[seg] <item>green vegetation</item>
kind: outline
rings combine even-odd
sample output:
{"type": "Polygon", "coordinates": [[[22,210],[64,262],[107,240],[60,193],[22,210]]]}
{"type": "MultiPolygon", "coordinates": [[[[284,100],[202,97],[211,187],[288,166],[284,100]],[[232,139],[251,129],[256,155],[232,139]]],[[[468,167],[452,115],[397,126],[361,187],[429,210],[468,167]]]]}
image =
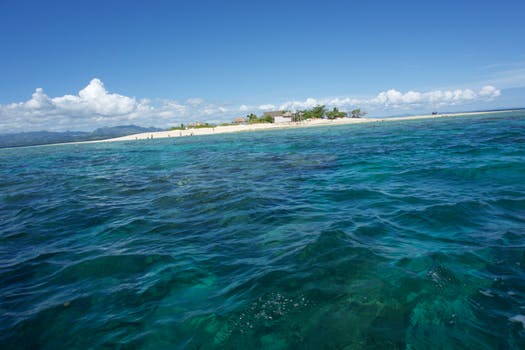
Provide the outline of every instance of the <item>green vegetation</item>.
{"type": "Polygon", "coordinates": [[[274,117],[270,116],[264,116],[258,119],[263,120],[263,122],[269,123],[273,123],[274,121],[274,117]]]}
{"type": "MultiPolygon", "coordinates": [[[[319,119],[326,118],[331,120],[339,118],[344,118],[349,116],[348,112],[341,111],[336,107],[328,111],[325,105],[317,105],[309,109],[301,110],[294,113],[287,111],[265,113],[261,116],[251,113],[242,118],[235,118],[232,122],[219,124],[219,126],[227,126],[245,124],[274,123],[274,115],[281,114],[292,117],[292,121],[298,122],[310,119],[319,119]]],[[[196,122],[188,125],[181,124],[179,127],[173,127],[168,130],[179,130],[203,128],[211,128],[217,126],[213,124],[196,122]]],[[[362,112],[361,109],[354,109],[351,113],[351,118],[359,118],[367,114],[366,112],[362,112]]]]}
{"type": "Polygon", "coordinates": [[[311,109],[301,110],[303,111],[298,111],[299,116],[301,116],[299,120],[316,119],[323,118],[326,112],[326,109],[324,105],[317,105],[311,109]]]}
{"type": "MultiPolygon", "coordinates": [[[[348,112],[340,111],[336,106],[331,111],[327,111],[325,105],[318,105],[313,108],[299,111],[294,115],[293,120],[295,121],[299,121],[311,119],[317,119],[325,117],[329,119],[334,119],[348,117],[348,112]]],[[[354,110],[358,113],[355,115],[360,116],[366,114],[361,112],[360,110],[354,110]]]]}
{"type": "MultiPolygon", "coordinates": [[[[212,128],[216,126],[213,124],[207,123],[203,123],[197,122],[188,125],[180,124],[180,126],[174,127],[169,128],[168,130],[172,131],[173,130],[184,130],[191,129],[208,128],[212,128]]],[[[229,125],[231,124],[226,124],[229,125]]]]}
{"type": "Polygon", "coordinates": [[[354,109],[353,111],[352,109],[351,115],[352,113],[352,118],[360,118],[362,116],[366,115],[366,112],[363,112],[359,109],[354,109]]]}
{"type": "Polygon", "coordinates": [[[349,115],[345,112],[341,111],[339,111],[337,107],[334,107],[332,111],[326,112],[326,117],[329,119],[333,119],[346,117],[349,115]]]}
{"type": "Polygon", "coordinates": [[[206,123],[198,123],[195,125],[189,127],[192,128],[197,129],[204,128],[212,128],[216,126],[214,124],[206,123]]]}
{"type": "Polygon", "coordinates": [[[268,115],[266,116],[257,117],[255,114],[252,113],[246,116],[246,118],[249,124],[266,123],[272,123],[274,122],[274,118],[273,117],[268,115]]]}
{"type": "Polygon", "coordinates": [[[180,126],[176,127],[172,127],[168,129],[169,131],[176,130],[184,130],[186,129],[184,125],[184,124],[181,123],[180,126]]]}

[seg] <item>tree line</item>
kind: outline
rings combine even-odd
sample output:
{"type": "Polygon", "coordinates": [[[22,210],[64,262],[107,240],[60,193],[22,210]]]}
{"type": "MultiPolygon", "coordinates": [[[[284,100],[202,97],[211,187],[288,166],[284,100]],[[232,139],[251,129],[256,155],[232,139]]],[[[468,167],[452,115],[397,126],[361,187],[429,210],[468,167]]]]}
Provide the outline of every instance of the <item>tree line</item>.
{"type": "MultiPolygon", "coordinates": [[[[317,105],[309,109],[300,110],[294,113],[290,113],[289,111],[283,111],[286,113],[291,114],[292,121],[297,122],[312,119],[320,119],[325,118],[333,120],[333,119],[349,117],[354,118],[359,118],[368,114],[360,109],[355,109],[349,112],[340,111],[336,106],[332,110],[328,110],[325,105],[317,105]]],[[[224,126],[242,123],[254,124],[261,123],[274,123],[274,116],[263,114],[262,116],[258,116],[254,113],[250,113],[243,118],[238,118],[231,123],[223,123],[218,126],[224,126]]],[[[187,125],[181,124],[180,126],[171,128],[170,130],[182,130],[192,128],[214,127],[216,125],[205,123],[192,123],[194,124],[187,125]]]]}
{"type": "MultiPolygon", "coordinates": [[[[290,113],[288,110],[283,112],[292,114],[292,121],[296,122],[311,119],[323,119],[321,118],[334,119],[348,117],[350,113],[341,111],[335,106],[332,110],[328,110],[325,105],[317,105],[309,109],[300,110],[294,113],[290,113]]],[[[245,119],[248,123],[252,124],[257,123],[272,123],[274,118],[268,115],[263,115],[259,117],[251,112],[245,119]]],[[[361,111],[361,109],[355,109],[350,112],[351,118],[360,118],[368,113],[361,111]]]]}
{"type": "MultiPolygon", "coordinates": [[[[325,105],[317,105],[310,109],[298,111],[295,115],[298,120],[317,119],[321,118],[334,119],[348,117],[348,112],[340,111],[336,106],[331,110],[327,110],[325,105]]],[[[355,109],[350,112],[351,118],[359,118],[367,114],[366,112],[362,112],[361,109],[355,109]]]]}

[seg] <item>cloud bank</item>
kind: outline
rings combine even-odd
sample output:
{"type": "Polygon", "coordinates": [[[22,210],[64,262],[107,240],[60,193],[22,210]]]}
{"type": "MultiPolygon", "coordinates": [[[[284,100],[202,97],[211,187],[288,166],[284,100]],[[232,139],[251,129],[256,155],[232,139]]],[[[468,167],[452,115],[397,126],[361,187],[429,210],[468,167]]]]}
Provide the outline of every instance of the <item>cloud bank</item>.
{"type": "Polygon", "coordinates": [[[349,97],[319,98],[308,98],[304,100],[286,101],[280,104],[268,103],[250,106],[245,104],[237,105],[222,103],[213,103],[200,98],[194,98],[181,102],[169,99],[163,100],[138,99],[114,93],[109,93],[100,79],[94,79],[75,95],[66,95],[58,97],[48,97],[42,88],[37,88],[30,99],[24,102],[0,105],[0,133],[39,130],[92,130],[98,127],[119,125],[131,123],[146,126],[166,127],[199,120],[211,122],[228,121],[235,117],[252,112],[259,114],[264,111],[280,109],[293,111],[310,108],[316,105],[325,105],[330,108],[335,107],[345,110],[359,107],[372,111],[408,111],[420,109],[432,109],[464,105],[475,102],[491,101],[502,94],[495,86],[485,86],[476,91],[470,89],[446,90],[438,90],[425,92],[409,91],[404,93],[393,89],[379,93],[375,97],[360,99],[349,97]]]}
{"type": "Polygon", "coordinates": [[[492,86],[485,86],[477,92],[470,89],[459,90],[438,90],[426,92],[409,91],[405,93],[392,89],[387,91],[381,92],[376,96],[368,99],[342,98],[326,98],[322,99],[308,98],[302,101],[292,101],[282,104],[279,108],[293,110],[310,108],[316,105],[325,105],[330,107],[347,108],[358,106],[369,108],[384,110],[392,110],[401,109],[408,110],[423,107],[434,107],[455,106],[476,101],[487,101],[492,100],[501,95],[501,91],[492,86]]]}

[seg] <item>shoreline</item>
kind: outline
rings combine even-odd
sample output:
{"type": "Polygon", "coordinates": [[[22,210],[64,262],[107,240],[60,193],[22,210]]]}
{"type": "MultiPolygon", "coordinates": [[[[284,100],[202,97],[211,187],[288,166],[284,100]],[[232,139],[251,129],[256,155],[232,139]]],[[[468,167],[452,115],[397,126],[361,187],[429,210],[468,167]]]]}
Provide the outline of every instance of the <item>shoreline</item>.
{"type": "Polygon", "coordinates": [[[176,130],[153,132],[134,134],[120,137],[102,140],[85,141],[68,143],[69,144],[95,143],[106,142],[131,141],[135,141],[151,139],[187,137],[192,136],[212,135],[216,134],[270,130],[299,128],[355,124],[399,121],[410,120],[436,119],[462,116],[477,115],[497,114],[510,112],[515,110],[504,110],[500,111],[471,112],[459,113],[454,113],[431,115],[405,116],[401,117],[379,118],[343,118],[330,120],[326,119],[312,119],[300,122],[280,123],[276,124],[270,123],[233,125],[227,126],[221,126],[206,128],[200,128],[181,130],[176,130]]]}
{"type": "Polygon", "coordinates": [[[275,124],[271,123],[249,124],[233,125],[191,129],[150,132],[128,135],[120,137],[100,140],[79,141],[58,143],[15,147],[7,147],[2,149],[67,145],[86,144],[110,142],[131,141],[198,136],[231,133],[262,131],[301,128],[344,125],[403,121],[412,120],[437,119],[475,115],[485,115],[506,113],[519,110],[513,109],[507,110],[490,111],[474,112],[451,113],[432,115],[402,116],[398,117],[370,118],[349,118],[349,117],[331,120],[327,119],[312,119],[299,122],[281,123],[275,124]]]}

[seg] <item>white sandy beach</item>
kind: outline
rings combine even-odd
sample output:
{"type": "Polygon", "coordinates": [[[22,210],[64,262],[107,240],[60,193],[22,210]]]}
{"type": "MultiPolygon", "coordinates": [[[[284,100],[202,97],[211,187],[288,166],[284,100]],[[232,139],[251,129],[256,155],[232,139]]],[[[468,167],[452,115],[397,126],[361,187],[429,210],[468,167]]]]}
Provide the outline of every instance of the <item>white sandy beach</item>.
{"type": "Polygon", "coordinates": [[[254,124],[246,124],[225,126],[221,126],[206,128],[192,128],[184,130],[177,130],[153,132],[134,134],[121,137],[103,140],[79,142],[78,143],[112,142],[121,141],[127,141],[190,136],[219,134],[226,133],[243,132],[265,130],[324,126],[365,123],[389,122],[406,120],[435,119],[461,116],[495,114],[509,112],[509,110],[503,111],[475,112],[431,115],[410,116],[383,118],[343,118],[331,120],[325,119],[312,119],[300,122],[282,123],[278,123],[272,124],[268,123],[254,124]]]}

